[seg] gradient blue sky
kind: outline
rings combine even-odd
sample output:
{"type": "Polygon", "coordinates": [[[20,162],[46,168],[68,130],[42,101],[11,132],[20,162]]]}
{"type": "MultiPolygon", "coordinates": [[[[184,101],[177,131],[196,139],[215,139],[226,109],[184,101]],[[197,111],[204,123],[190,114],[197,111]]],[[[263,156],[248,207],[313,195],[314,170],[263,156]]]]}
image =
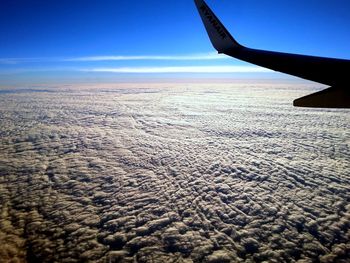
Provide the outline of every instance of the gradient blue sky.
{"type": "MultiPolygon", "coordinates": [[[[203,77],[207,76],[248,77],[284,77],[285,75],[266,72],[246,63],[233,59],[216,56],[201,22],[192,0],[165,1],[157,0],[138,1],[122,0],[49,0],[5,0],[0,2],[0,84],[16,79],[25,81],[66,79],[101,80],[110,78],[177,77],[203,77]],[[230,73],[218,74],[222,71],[234,71],[230,73]]],[[[207,0],[207,2],[237,40],[243,44],[255,48],[279,51],[350,59],[350,0],[319,0],[269,1],[247,0],[207,0]]]]}

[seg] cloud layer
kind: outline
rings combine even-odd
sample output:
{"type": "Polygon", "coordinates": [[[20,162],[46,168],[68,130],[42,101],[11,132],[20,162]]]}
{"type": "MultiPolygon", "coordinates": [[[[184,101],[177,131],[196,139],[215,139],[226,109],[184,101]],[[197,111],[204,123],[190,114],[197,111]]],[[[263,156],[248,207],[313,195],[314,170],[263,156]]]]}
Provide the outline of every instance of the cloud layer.
{"type": "Polygon", "coordinates": [[[291,108],[292,98],[309,92],[309,88],[264,84],[245,86],[234,84],[197,85],[173,84],[117,85],[84,86],[36,87],[27,92],[0,92],[0,258],[6,261],[61,262],[189,262],[346,262],[350,254],[349,236],[350,220],[349,189],[350,119],[347,111],[291,108]]]}

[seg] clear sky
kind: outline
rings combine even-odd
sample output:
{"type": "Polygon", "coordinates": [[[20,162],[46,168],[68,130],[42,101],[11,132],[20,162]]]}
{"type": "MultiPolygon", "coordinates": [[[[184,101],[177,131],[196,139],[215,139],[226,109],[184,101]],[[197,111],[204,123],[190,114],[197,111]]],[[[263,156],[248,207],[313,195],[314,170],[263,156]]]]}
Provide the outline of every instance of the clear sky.
{"type": "MultiPolygon", "coordinates": [[[[126,0],[3,0],[0,3],[0,83],[15,79],[74,79],[101,79],[110,77],[117,78],[162,77],[204,76],[217,75],[222,71],[224,76],[238,77],[247,77],[285,76],[270,73],[248,64],[237,60],[216,55],[211,45],[192,0],[165,1],[161,0],[134,1],[126,0]]],[[[350,0],[296,0],[292,1],[226,0],[207,0],[207,2],[236,39],[243,44],[255,48],[279,51],[350,59],[350,0]]]]}

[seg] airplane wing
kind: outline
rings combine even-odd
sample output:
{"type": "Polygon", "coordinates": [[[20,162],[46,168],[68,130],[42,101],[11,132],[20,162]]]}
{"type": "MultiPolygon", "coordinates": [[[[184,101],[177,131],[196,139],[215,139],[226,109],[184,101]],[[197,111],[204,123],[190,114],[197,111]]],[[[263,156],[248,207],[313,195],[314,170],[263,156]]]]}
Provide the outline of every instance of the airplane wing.
{"type": "Polygon", "coordinates": [[[204,1],[205,0],[194,0],[207,32],[212,43],[216,50],[220,53],[276,71],[282,72],[302,78],[331,86],[331,87],[322,91],[297,99],[293,103],[294,106],[307,107],[335,108],[350,108],[350,60],[293,54],[253,49],[242,46],[235,40],[204,1]]]}

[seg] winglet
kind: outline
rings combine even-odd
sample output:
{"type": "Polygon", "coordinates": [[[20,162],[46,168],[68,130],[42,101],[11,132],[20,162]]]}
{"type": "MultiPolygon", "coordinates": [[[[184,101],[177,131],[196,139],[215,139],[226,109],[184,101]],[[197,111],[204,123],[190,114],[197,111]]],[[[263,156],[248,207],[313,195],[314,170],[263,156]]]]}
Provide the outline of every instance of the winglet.
{"type": "Polygon", "coordinates": [[[242,47],[230,34],[206,3],[202,0],[194,0],[198,10],[207,32],[212,43],[215,49],[220,53],[224,53],[228,50],[234,48],[238,48],[242,47]]]}
{"type": "Polygon", "coordinates": [[[305,107],[328,108],[350,108],[350,91],[345,88],[337,87],[331,87],[324,90],[308,95],[298,99],[294,100],[293,105],[297,107],[305,107]]]}

